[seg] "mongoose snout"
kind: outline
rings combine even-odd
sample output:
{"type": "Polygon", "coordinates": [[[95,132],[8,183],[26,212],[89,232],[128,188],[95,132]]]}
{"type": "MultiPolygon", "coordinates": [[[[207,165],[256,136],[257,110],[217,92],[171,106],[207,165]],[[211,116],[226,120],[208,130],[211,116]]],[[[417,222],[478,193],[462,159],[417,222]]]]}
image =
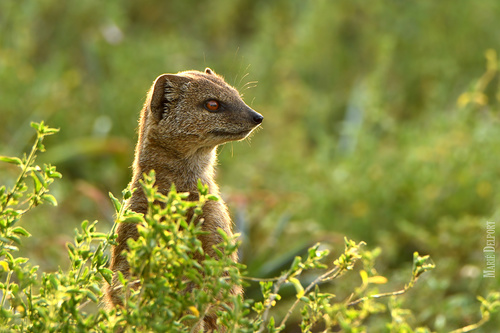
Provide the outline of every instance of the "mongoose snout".
{"type": "MultiPolygon", "coordinates": [[[[240,132],[243,132],[248,131],[248,134],[261,124],[263,121],[264,117],[260,114],[254,110],[243,103],[243,105],[242,110],[237,112],[237,116],[241,118],[240,122],[242,123],[242,127],[246,127],[245,129],[240,132]]],[[[234,122],[238,122],[238,119],[235,119],[234,122]]]]}
{"type": "Polygon", "coordinates": [[[261,124],[264,118],[262,115],[250,109],[251,116],[254,123],[257,125],[261,124]]]}

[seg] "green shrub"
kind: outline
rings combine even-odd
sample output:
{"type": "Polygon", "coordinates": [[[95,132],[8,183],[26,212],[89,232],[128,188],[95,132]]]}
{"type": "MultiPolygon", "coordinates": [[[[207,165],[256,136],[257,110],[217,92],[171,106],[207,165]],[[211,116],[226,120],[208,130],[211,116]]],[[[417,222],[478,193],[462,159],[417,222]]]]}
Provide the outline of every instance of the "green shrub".
{"type": "MultiPolygon", "coordinates": [[[[217,313],[220,326],[231,332],[278,332],[284,330],[296,308],[301,307],[299,325],[303,332],[310,332],[313,328],[328,331],[334,329],[346,332],[365,332],[370,319],[378,314],[389,313],[391,318],[386,325],[387,330],[394,332],[429,332],[427,328],[412,329],[408,321],[412,311],[402,308],[396,297],[408,291],[422,274],[435,267],[430,258],[414,253],[412,277],[402,290],[380,293],[377,286],[387,281],[374,270],[374,262],[380,251],[364,250],[364,244],[345,239],[345,251],[332,263],[327,266],[329,250],[321,250],[319,243],[309,249],[306,258],[296,257],[290,267],[277,278],[263,280],[247,277],[244,265],[232,262],[227,255],[238,250],[237,242],[222,234],[224,241],[216,247],[219,258],[206,257],[201,263],[192,258],[194,253],[204,254],[198,236],[203,233],[199,225],[185,219],[189,209],[194,211],[194,218],[201,213],[203,205],[207,200],[219,200],[210,194],[206,186],[199,184],[200,201],[188,203],[186,193],[176,193],[174,186],[166,197],[156,190],[154,172],[144,176],[143,187],[149,202],[148,212],[145,216],[127,210],[126,201],[132,193],[125,189],[122,202],[111,195],[116,212],[115,225],[107,235],[96,230],[96,223],[83,222],[72,243],[67,244],[71,264],[69,269],[37,275],[38,267],[31,265],[28,258],[16,257],[16,252],[22,244],[22,238],[31,236],[19,223],[23,215],[42,203],[57,204],[56,199],[48,193],[53,179],[62,177],[52,165],[35,166],[36,153],[45,150],[42,142],[45,137],[58,131],[41,124],[31,124],[37,131],[37,138],[29,155],[22,158],[0,157],[2,161],[19,166],[21,172],[11,189],[0,187],[0,289],[2,293],[0,308],[0,323],[2,331],[55,332],[85,332],[92,331],[113,332],[120,328],[127,332],[188,332],[209,313],[217,313]],[[115,228],[118,223],[138,223],[139,237],[136,241],[130,240],[127,257],[131,266],[131,280],[119,276],[124,289],[124,306],[108,312],[99,307],[102,284],[111,282],[112,272],[106,268],[109,248],[116,242],[115,228]],[[334,294],[321,291],[319,287],[346,274],[354,275],[353,267],[361,262],[361,285],[352,291],[347,299],[337,299],[334,294]],[[230,289],[235,286],[244,286],[250,280],[259,281],[263,297],[257,301],[230,294],[230,289]],[[281,303],[280,292],[285,285],[293,286],[295,297],[294,301],[281,303]],[[388,306],[381,300],[385,297],[391,297],[388,306]]],[[[478,323],[456,331],[466,332],[482,325],[500,308],[500,293],[493,293],[484,298],[480,298],[482,318],[478,323]]]]}

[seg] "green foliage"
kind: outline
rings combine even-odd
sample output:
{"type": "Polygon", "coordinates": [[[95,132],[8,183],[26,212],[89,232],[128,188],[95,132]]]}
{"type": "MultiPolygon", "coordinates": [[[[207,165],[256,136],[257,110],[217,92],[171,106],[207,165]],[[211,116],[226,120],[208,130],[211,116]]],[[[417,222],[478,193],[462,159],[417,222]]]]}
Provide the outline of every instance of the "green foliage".
{"type": "Polygon", "coordinates": [[[241,315],[249,305],[239,297],[231,294],[231,289],[241,285],[239,270],[244,267],[232,262],[228,256],[237,250],[234,240],[221,233],[224,240],[217,248],[218,258],[212,258],[205,255],[198,237],[203,234],[199,225],[191,222],[201,213],[201,208],[206,201],[215,199],[208,194],[208,188],[200,186],[200,198],[198,202],[186,202],[187,193],[176,193],[174,186],[168,196],[161,195],[154,187],[155,176],[153,171],[150,175],[145,175],[142,185],[149,203],[148,214],[143,218],[136,214],[141,220],[138,226],[139,239],[129,241],[130,251],[126,254],[131,267],[132,281],[121,280],[125,284],[119,287],[125,290],[124,308],[116,324],[132,331],[138,330],[147,331],[151,330],[171,332],[188,330],[190,326],[196,326],[207,314],[222,311],[220,320],[228,327],[243,327],[248,320],[241,315]],[[186,219],[190,209],[194,213],[190,222],[186,219]],[[200,263],[196,258],[204,258],[200,263]]]}
{"type": "MultiPolygon", "coordinates": [[[[244,94],[247,102],[266,117],[262,128],[249,142],[232,144],[219,148],[218,182],[241,237],[240,256],[250,276],[273,277],[288,269],[297,255],[307,256],[307,249],[319,242],[339,258],[344,236],[377,247],[377,265],[364,269],[370,278],[375,267],[389,280],[378,288],[383,292],[402,289],[408,282],[413,252],[431,255],[437,267],[418,284],[418,293],[410,291],[388,306],[391,313],[367,320],[368,331],[384,331],[387,321],[407,320],[414,327],[425,326],[441,332],[472,325],[482,317],[475,297],[500,289],[500,279],[482,278],[485,221],[496,221],[500,221],[499,134],[499,77],[500,4],[498,0],[429,1],[294,0],[132,1],[5,1],[0,1],[0,154],[12,156],[29,149],[26,144],[32,135],[28,122],[45,120],[62,131],[45,139],[52,148],[40,156],[40,165],[51,162],[65,177],[51,184],[50,194],[57,198],[58,206],[40,205],[33,214],[22,214],[22,226],[36,237],[8,234],[24,240],[17,253],[44,271],[68,270],[69,264],[64,245],[84,219],[99,220],[97,231],[107,233],[113,224],[113,203],[106,199],[108,192],[119,193],[129,181],[138,114],[149,86],[159,73],[212,67],[244,94]]],[[[321,289],[343,299],[360,286],[360,267],[354,268],[356,278],[336,278],[335,285],[321,289]]],[[[280,302],[271,310],[284,317],[286,311],[278,307],[295,302],[298,283],[283,285],[280,302]]],[[[16,164],[1,163],[0,183],[12,190],[20,170],[16,164]]],[[[252,281],[245,288],[246,296],[260,301],[260,284],[252,281]]],[[[491,332],[500,327],[500,316],[494,316],[478,331],[491,332]]],[[[307,273],[298,279],[305,288],[315,278],[307,273]]],[[[290,328],[299,325],[298,308],[290,317],[290,328]]],[[[28,176],[30,191],[37,182],[28,176]]]]}
{"type": "MultiPolygon", "coordinates": [[[[7,191],[2,186],[0,225],[0,288],[2,295],[0,306],[0,322],[3,331],[56,332],[85,332],[89,331],[114,332],[118,329],[125,332],[183,332],[196,330],[206,315],[217,314],[219,326],[229,332],[279,332],[284,331],[296,307],[300,306],[301,332],[309,332],[321,326],[324,331],[365,332],[368,319],[388,311],[382,298],[391,296],[390,309],[392,321],[386,325],[390,331],[405,332],[430,332],[425,328],[412,329],[408,321],[411,311],[403,309],[396,297],[410,290],[421,275],[435,267],[429,257],[414,253],[412,275],[403,290],[381,293],[374,286],[387,283],[387,278],[375,274],[374,261],[380,252],[364,250],[364,244],[345,239],[345,250],[328,266],[329,250],[320,250],[320,243],[308,249],[306,258],[296,256],[291,265],[276,278],[263,280],[248,277],[244,265],[232,262],[230,255],[239,249],[237,239],[232,239],[219,230],[223,241],[215,247],[217,258],[205,255],[199,237],[205,233],[195,221],[206,201],[219,199],[208,193],[208,187],[199,183],[200,200],[196,202],[186,201],[188,193],[177,193],[173,185],[167,197],[156,190],[154,170],[140,183],[148,201],[148,213],[144,216],[128,210],[126,203],[133,193],[125,189],[122,202],[110,194],[116,212],[116,222],[108,234],[96,231],[96,223],[83,222],[75,234],[74,242],[66,244],[71,265],[67,271],[45,272],[38,278],[38,267],[31,265],[28,258],[16,257],[15,253],[22,244],[21,238],[31,236],[23,227],[16,225],[24,214],[43,202],[54,203],[56,199],[46,200],[52,179],[61,177],[50,164],[41,168],[35,164],[36,153],[44,149],[42,143],[44,137],[57,131],[42,124],[32,124],[37,132],[36,142],[27,158],[1,157],[2,161],[16,165],[22,170],[12,189],[7,191]],[[119,273],[124,305],[108,312],[98,308],[88,312],[89,304],[98,305],[102,296],[101,285],[112,281],[112,272],[106,267],[108,258],[106,252],[116,239],[115,230],[118,223],[137,223],[139,234],[138,240],[129,240],[129,250],[126,255],[131,267],[131,279],[126,279],[119,273]],[[361,284],[346,299],[340,299],[332,293],[320,291],[320,286],[351,272],[358,261],[362,261],[361,284]],[[245,279],[260,281],[262,300],[244,299],[231,291],[243,287],[245,279]],[[282,286],[292,285],[295,290],[295,299],[282,316],[271,311],[280,307],[282,286]],[[301,281],[305,273],[313,273],[313,282],[301,281]],[[28,191],[27,180],[33,180],[32,190],[28,191]]],[[[482,318],[479,322],[455,331],[464,332],[483,326],[500,308],[500,293],[492,293],[485,298],[480,297],[482,318]]]]}
{"type": "Polygon", "coordinates": [[[99,322],[98,318],[80,313],[79,308],[87,299],[97,302],[100,292],[100,273],[110,274],[105,267],[106,261],[100,245],[95,251],[89,248],[91,241],[106,239],[105,235],[94,232],[95,223],[89,226],[87,222],[82,223],[83,233],[77,233],[74,244],[68,244],[69,254],[73,266],[68,272],[42,273],[41,278],[37,276],[38,267],[31,265],[28,258],[14,256],[22,243],[20,236],[28,237],[31,235],[22,227],[17,225],[22,216],[38,205],[47,202],[56,206],[56,199],[49,193],[49,187],[55,178],[62,178],[52,165],[39,166],[34,164],[37,153],[45,150],[43,143],[45,136],[55,134],[58,130],[46,126],[42,123],[31,124],[38,134],[29,155],[22,158],[0,157],[2,161],[15,164],[22,170],[11,190],[7,191],[2,188],[0,219],[0,261],[3,269],[0,274],[2,295],[0,320],[5,330],[16,331],[50,332],[55,331],[80,331],[91,324],[99,322]],[[32,186],[27,185],[30,179],[34,182],[32,186]]]}

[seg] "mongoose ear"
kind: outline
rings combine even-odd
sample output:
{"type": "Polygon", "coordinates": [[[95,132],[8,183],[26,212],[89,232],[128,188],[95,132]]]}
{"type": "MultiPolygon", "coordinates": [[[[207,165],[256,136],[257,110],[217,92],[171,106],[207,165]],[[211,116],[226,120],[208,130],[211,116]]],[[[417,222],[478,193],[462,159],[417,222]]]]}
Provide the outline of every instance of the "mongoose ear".
{"type": "Polygon", "coordinates": [[[207,67],[205,70],[205,73],[211,75],[215,75],[215,72],[211,69],[207,67]]]}
{"type": "Polygon", "coordinates": [[[168,111],[172,105],[176,102],[181,94],[183,89],[187,83],[189,83],[190,79],[186,77],[173,74],[163,74],[156,79],[149,93],[148,99],[147,103],[150,111],[155,117],[157,121],[160,121],[168,111]]]}

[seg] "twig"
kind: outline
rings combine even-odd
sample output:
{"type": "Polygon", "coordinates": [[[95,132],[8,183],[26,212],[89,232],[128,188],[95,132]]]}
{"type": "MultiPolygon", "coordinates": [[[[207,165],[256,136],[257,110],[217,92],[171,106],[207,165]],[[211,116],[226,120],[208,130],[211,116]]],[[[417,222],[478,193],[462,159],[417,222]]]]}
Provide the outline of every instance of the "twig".
{"type": "Polygon", "coordinates": [[[36,152],[38,149],[38,144],[42,142],[43,140],[44,135],[40,135],[40,133],[37,133],[37,138],[31,149],[30,153],[27,159],[25,164],[23,164],[23,166],[22,170],[17,179],[12,189],[7,195],[7,197],[5,201],[2,206],[1,212],[3,212],[8,205],[9,202],[13,195],[19,187],[22,180],[25,176],[31,164],[33,164],[34,160],[36,156],[36,152]]]}
{"type": "Polygon", "coordinates": [[[262,317],[262,322],[257,333],[261,333],[264,331],[266,322],[269,315],[270,310],[272,306],[272,302],[276,300],[276,296],[281,286],[289,277],[289,273],[286,273],[286,274],[279,278],[275,285],[274,284],[273,292],[269,300],[268,299],[268,304],[266,304],[266,309],[263,314],[262,317]]]}
{"type": "Polygon", "coordinates": [[[247,280],[255,282],[273,282],[279,280],[279,277],[271,278],[257,278],[245,276],[241,276],[241,279],[246,280],[247,280]]]}
{"type": "Polygon", "coordinates": [[[481,319],[481,320],[474,324],[469,325],[456,330],[449,332],[452,333],[462,333],[469,332],[478,328],[488,322],[490,318],[490,316],[488,312],[486,312],[481,319]]]}
{"type": "MultiPolygon", "coordinates": [[[[343,271],[336,266],[322,275],[317,278],[310,284],[306,287],[304,291],[304,295],[305,295],[311,291],[311,289],[319,283],[325,281],[332,280],[330,279],[334,279],[343,271]],[[332,276],[328,276],[332,274],[334,274],[332,276]]],[[[293,312],[293,311],[300,301],[300,298],[297,298],[296,300],[290,308],[280,324],[280,327],[284,325],[290,316],[293,312]]]]}
{"type": "Polygon", "coordinates": [[[347,304],[347,308],[353,306],[370,299],[374,299],[392,296],[396,296],[401,295],[407,292],[410,288],[406,287],[404,289],[397,291],[378,294],[363,297],[347,304]]]}

